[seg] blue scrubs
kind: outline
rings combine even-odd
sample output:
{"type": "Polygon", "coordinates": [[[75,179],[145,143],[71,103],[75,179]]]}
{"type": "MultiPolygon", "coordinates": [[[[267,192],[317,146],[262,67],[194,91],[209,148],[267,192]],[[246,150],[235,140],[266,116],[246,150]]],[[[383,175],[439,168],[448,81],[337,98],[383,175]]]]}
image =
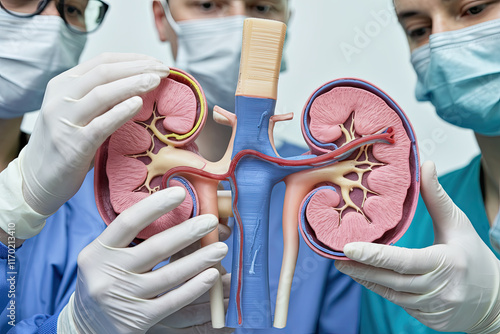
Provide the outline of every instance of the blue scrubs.
{"type": "MultiPolygon", "coordinates": [[[[443,187],[457,206],[461,208],[470,220],[482,240],[495,254],[499,259],[499,254],[492,249],[489,238],[490,225],[485,210],[480,184],[480,174],[481,168],[480,155],[472,160],[468,166],[443,176],[439,180],[443,187]]],[[[360,332],[370,334],[401,334],[423,334],[440,333],[425,326],[405,312],[402,308],[363,288],[362,295],[360,332]]],[[[422,199],[420,197],[415,216],[411,225],[407,232],[395,245],[410,248],[424,248],[432,245],[434,241],[433,227],[431,218],[422,199]]]]}
{"type": "MultiPolygon", "coordinates": [[[[12,319],[6,318],[10,311],[5,307],[0,317],[0,332],[5,334],[8,330],[15,333],[56,333],[57,316],[68,301],[75,288],[77,273],[76,259],[80,251],[100,234],[106,226],[99,214],[95,203],[93,183],[93,169],[87,176],[77,194],[60,208],[54,215],[48,218],[45,226],[41,233],[34,237],[25,241],[21,247],[16,251],[17,278],[15,292],[15,314],[16,326],[12,327],[8,322],[12,319]]],[[[0,282],[1,306],[8,305],[2,298],[7,295],[4,291],[4,281],[0,282]]],[[[1,270],[7,267],[7,259],[0,254],[1,270]]]]}
{"type": "MultiPolygon", "coordinates": [[[[96,209],[93,186],[93,172],[90,172],[79,192],[53,216],[49,218],[45,227],[39,235],[26,241],[16,252],[18,268],[18,278],[16,288],[16,327],[8,325],[9,301],[7,297],[9,286],[5,279],[0,282],[0,304],[4,309],[0,319],[0,332],[5,333],[9,330],[20,333],[56,333],[57,317],[74,290],[77,274],[76,260],[80,251],[103,231],[105,226],[96,209]]],[[[287,328],[283,330],[237,330],[236,333],[294,333],[301,334],[314,333],[345,334],[356,333],[358,329],[359,303],[361,291],[360,286],[336,270],[332,261],[318,256],[301,240],[299,255],[292,287],[287,328]]],[[[271,301],[275,302],[282,257],[283,243],[281,224],[281,215],[285,188],[282,182],[273,192],[271,207],[277,207],[271,214],[270,249],[269,271],[270,275],[271,301]]],[[[306,150],[290,145],[285,145],[279,151],[282,156],[299,155],[306,150]]],[[[0,249],[0,272],[7,277],[7,248],[0,249]]],[[[226,269],[231,270],[231,248],[223,263],[226,269]]],[[[232,238],[228,240],[230,248],[232,238]]]]}

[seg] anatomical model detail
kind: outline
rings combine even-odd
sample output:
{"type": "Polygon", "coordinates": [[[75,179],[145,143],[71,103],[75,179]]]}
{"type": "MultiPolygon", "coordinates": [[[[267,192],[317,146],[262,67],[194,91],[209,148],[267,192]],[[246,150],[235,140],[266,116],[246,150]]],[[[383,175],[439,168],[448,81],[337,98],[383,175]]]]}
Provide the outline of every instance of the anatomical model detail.
{"type": "MultiPolygon", "coordinates": [[[[289,120],[293,115],[274,115],[282,50],[286,27],[280,22],[247,18],[244,25],[242,56],[234,113],[214,107],[214,120],[233,128],[232,137],[224,157],[219,162],[209,162],[198,153],[194,141],[202,129],[207,116],[207,109],[202,87],[187,73],[174,69],[156,90],[145,95],[143,110],[104,142],[96,157],[96,199],[99,211],[108,224],[123,210],[162,188],[179,185],[188,191],[183,205],[159,219],[139,234],[138,239],[145,239],[198,214],[210,213],[223,218],[222,212],[231,212],[235,221],[233,235],[234,247],[230,302],[225,320],[222,300],[222,287],[216,285],[211,292],[212,320],[214,327],[279,328],[286,326],[289,296],[297,257],[300,233],[311,248],[320,255],[333,259],[347,259],[342,252],[344,244],[353,241],[393,243],[407,230],[416,206],[419,186],[418,152],[412,128],[399,106],[383,92],[369,83],[356,79],[335,80],[322,86],[310,96],[303,111],[301,120],[303,136],[311,151],[299,156],[285,159],[279,156],[274,146],[273,131],[275,122],[289,120]],[[270,197],[273,187],[283,180],[286,186],[283,216],[284,252],[274,318],[270,308],[268,274],[268,244],[270,197]],[[221,181],[229,181],[231,196],[230,208],[223,206],[220,195],[221,181]],[[256,311],[263,317],[251,317],[256,311]]],[[[217,241],[217,230],[202,240],[202,245],[217,241]]]]}

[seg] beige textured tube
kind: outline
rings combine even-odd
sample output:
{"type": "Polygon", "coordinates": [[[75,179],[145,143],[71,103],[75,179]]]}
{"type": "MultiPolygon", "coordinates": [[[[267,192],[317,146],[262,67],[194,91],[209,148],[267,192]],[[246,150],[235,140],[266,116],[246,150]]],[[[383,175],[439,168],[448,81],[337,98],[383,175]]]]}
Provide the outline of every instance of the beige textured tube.
{"type": "Polygon", "coordinates": [[[244,21],[242,52],[240,64],[240,73],[236,92],[236,96],[242,96],[277,99],[277,88],[281,63],[283,47],[286,31],[286,25],[279,21],[251,18],[244,21]]]}

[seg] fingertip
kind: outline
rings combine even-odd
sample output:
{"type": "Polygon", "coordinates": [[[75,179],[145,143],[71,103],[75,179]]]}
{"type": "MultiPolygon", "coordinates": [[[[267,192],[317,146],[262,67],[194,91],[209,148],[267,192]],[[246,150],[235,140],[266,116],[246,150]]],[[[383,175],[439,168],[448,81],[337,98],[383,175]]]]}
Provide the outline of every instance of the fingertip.
{"type": "Polygon", "coordinates": [[[134,96],[127,100],[126,103],[128,104],[129,110],[130,110],[132,114],[134,114],[138,113],[141,109],[143,105],[143,101],[141,97],[139,96],[134,96]]]}
{"type": "Polygon", "coordinates": [[[215,229],[218,226],[219,222],[218,217],[212,214],[205,214],[201,216],[205,220],[207,225],[210,230],[211,231],[215,229]]]}
{"type": "Polygon", "coordinates": [[[426,161],[422,164],[421,168],[422,178],[424,180],[429,180],[435,183],[437,183],[438,182],[437,173],[436,167],[434,162],[432,161],[426,161]]]}
{"type": "Polygon", "coordinates": [[[362,252],[361,251],[362,243],[358,242],[353,242],[345,245],[343,249],[343,253],[350,259],[354,260],[359,259],[360,256],[362,252]]]}
{"type": "Polygon", "coordinates": [[[186,195],[186,192],[184,188],[179,186],[174,186],[166,189],[164,190],[168,190],[168,193],[170,197],[174,200],[180,201],[181,202],[185,199],[186,195]]]}
{"type": "Polygon", "coordinates": [[[340,271],[342,272],[342,270],[345,266],[345,261],[341,260],[335,260],[334,263],[335,268],[340,271]]]}
{"type": "Polygon", "coordinates": [[[230,237],[232,230],[231,232],[231,228],[226,225],[222,224],[218,224],[218,228],[219,238],[220,241],[224,241],[228,239],[230,237]]]}
{"type": "Polygon", "coordinates": [[[157,67],[156,68],[156,72],[159,74],[160,78],[165,78],[169,76],[170,74],[170,68],[162,63],[159,63],[157,67]]]}
{"type": "Polygon", "coordinates": [[[199,275],[201,279],[202,279],[204,283],[210,286],[213,286],[219,278],[219,272],[217,269],[213,268],[208,268],[199,275]]]}
{"type": "Polygon", "coordinates": [[[161,76],[155,73],[151,73],[149,74],[150,78],[150,85],[155,88],[160,84],[161,80],[161,76]]]}
{"type": "Polygon", "coordinates": [[[225,243],[221,242],[217,242],[213,244],[215,245],[215,246],[220,252],[222,257],[223,257],[227,254],[228,250],[228,246],[225,243]]]}

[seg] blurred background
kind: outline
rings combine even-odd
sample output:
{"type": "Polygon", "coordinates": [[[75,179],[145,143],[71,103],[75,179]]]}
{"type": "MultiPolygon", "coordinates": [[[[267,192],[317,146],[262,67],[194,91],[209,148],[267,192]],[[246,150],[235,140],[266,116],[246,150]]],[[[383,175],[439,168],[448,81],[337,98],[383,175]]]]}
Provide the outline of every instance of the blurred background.
{"type": "MultiPolygon", "coordinates": [[[[449,125],[437,117],[430,104],[416,102],[413,92],[416,80],[410,61],[410,55],[404,34],[397,22],[391,0],[353,0],[349,1],[327,0],[289,0],[293,13],[288,27],[285,54],[288,70],[281,74],[276,114],[292,112],[296,115],[293,121],[278,123],[275,133],[276,142],[287,140],[306,147],[301,133],[299,119],[306,100],[320,86],[329,81],[344,77],[356,77],[370,82],[389,94],[405,111],[416,132],[422,162],[426,160],[433,160],[437,165],[438,173],[442,174],[464,165],[479,152],[472,132],[449,125]]],[[[101,29],[89,36],[81,61],[87,60],[105,51],[144,53],[162,60],[166,65],[173,65],[168,43],[161,43],[158,39],[153,20],[151,0],[105,0],[111,7],[101,29]]],[[[29,129],[32,118],[22,126],[29,129]]]]}

